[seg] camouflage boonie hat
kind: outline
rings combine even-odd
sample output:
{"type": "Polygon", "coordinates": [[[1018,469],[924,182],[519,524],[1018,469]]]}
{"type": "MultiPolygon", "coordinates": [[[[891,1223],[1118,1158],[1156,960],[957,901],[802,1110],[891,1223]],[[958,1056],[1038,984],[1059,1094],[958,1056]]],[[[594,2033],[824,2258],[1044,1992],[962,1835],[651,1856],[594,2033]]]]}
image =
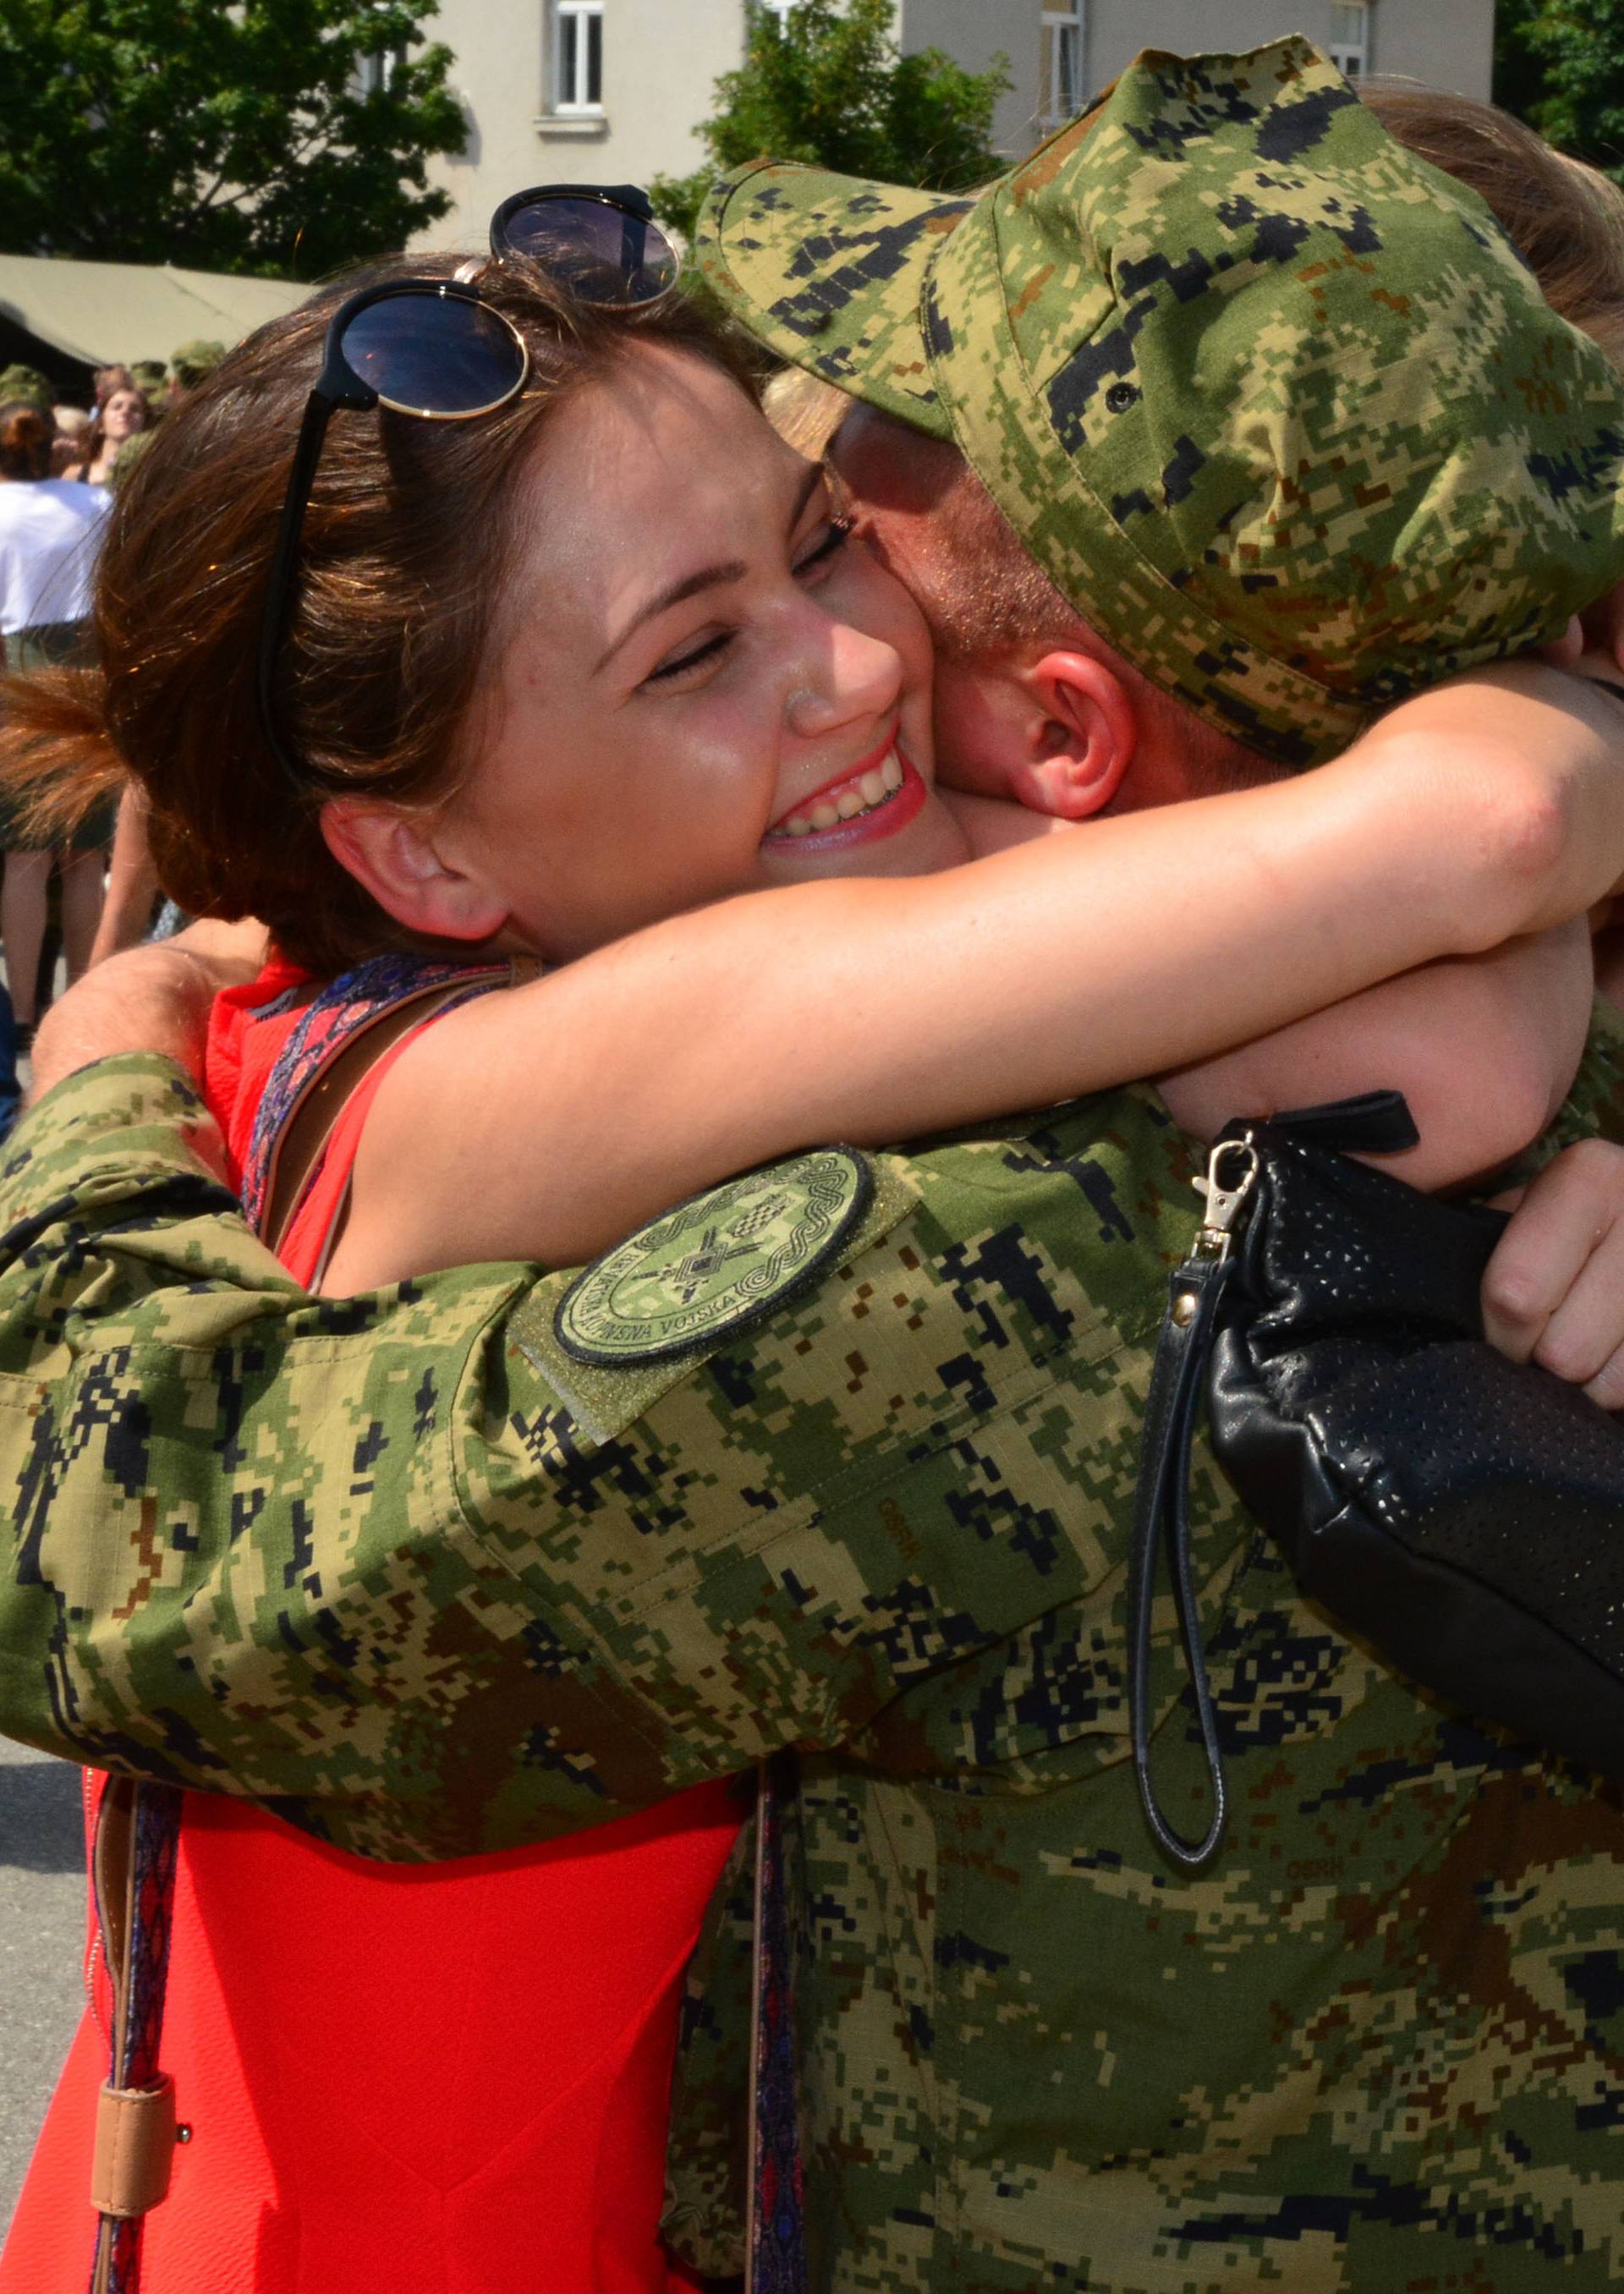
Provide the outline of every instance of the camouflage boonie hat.
{"type": "Polygon", "coordinates": [[[27,401],[37,406],[42,411],[49,413],[53,403],[53,393],[48,378],[38,370],[26,363],[13,362],[0,371],[0,403],[27,401]]]}
{"type": "Polygon", "coordinates": [[[1100,632],[1165,688],[1226,732],[1293,767],[1316,762],[1344,747],[1377,707],[1455,671],[1547,639],[1624,572],[1624,383],[1600,349],[1554,315],[1482,200],[1400,146],[1318,50],[1295,37],[1240,55],[1144,54],[1089,111],[975,199],[952,198],[766,161],[716,188],[700,230],[703,275],[733,313],[774,350],[858,397],[959,446],[1036,563],[1100,632]]]}
{"type": "Polygon", "coordinates": [[[222,341],[204,338],[193,340],[182,345],[171,354],[170,368],[175,380],[185,388],[194,388],[211,375],[226,356],[227,346],[222,341]]]}

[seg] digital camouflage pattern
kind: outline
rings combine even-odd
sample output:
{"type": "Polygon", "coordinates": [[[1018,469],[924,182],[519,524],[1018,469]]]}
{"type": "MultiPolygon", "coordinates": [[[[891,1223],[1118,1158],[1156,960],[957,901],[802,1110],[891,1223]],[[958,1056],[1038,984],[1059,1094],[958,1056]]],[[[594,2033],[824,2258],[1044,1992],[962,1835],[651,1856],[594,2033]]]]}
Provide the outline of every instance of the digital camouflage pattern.
{"type": "MultiPolygon", "coordinates": [[[[176,1069],[124,1058],[71,1078],[23,1124],[0,1176],[1,1726],[51,1750],[259,1795],[329,1840],[393,1857],[444,1855],[550,1836],[799,1744],[802,1789],[785,1816],[816,2290],[1023,2294],[1040,2285],[1143,2294],[1280,2286],[1305,2294],[1611,2286],[1624,2271],[1624,1810],[1619,1798],[1427,1704],[1305,1607],[1203,1459],[1195,1506],[1197,1579],[1234,1802],[1230,1843],[1204,1877],[1164,1867],[1138,1812],[1124,1704],[1125,1581],[1139,1429],[1165,1273],[1190,1240],[1193,1154],[1149,1089],[1134,1088],[914,1151],[874,1157],[875,1196],[849,1256],[741,1338],[702,1357],[595,1372],[589,1432],[547,1364],[564,1277],[512,1265],[438,1275],[345,1303],[307,1297],[227,1211],[212,1127],[176,1069]]],[[[689,2037],[672,2223],[698,2259],[737,2264],[727,2160],[738,2158],[749,1981],[724,1917],[689,2037]]],[[[1170,1613],[1159,1615],[1153,1688],[1168,1806],[1195,1818],[1201,1772],[1170,1613]]],[[[1599,1021],[1565,1126],[1624,1135],[1624,1028],[1599,1021]]]]}
{"type": "Polygon", "coordinates": [[[713,192],[698,240],[705,279],[747,327],[784,358],[960,447],[1025,547],[1085,618],[1159,684],[1227,733],[1293,767],[1339,752],[1380,706],[1447,673],[1547,639],[1624,573],[1624,382],[1598,347],[1555,316],[1482,200],[1400,146],[1316,49],[1290,38],[1244,55],[1143,55],[1086,114],[977,199],[953,198],[765,161],[713,192]]]}

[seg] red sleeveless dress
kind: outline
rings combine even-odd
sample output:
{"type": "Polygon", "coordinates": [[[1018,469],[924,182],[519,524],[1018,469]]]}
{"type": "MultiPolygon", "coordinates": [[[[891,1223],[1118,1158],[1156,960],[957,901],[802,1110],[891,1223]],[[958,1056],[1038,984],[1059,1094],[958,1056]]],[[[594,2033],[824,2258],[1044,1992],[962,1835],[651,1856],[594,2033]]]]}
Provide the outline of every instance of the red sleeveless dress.
{"type": "MultiPolygon", "coordinates": [[[[329,1850],[247,1803],[188,1793],[182,1827],[162,2057],[191,2139],[177,2148],[170,2195],[146,2218],[141,2294],[668,2294],[692,2284],[658,2244],[669,2087],[683,1969],[742,1817],[736,1792],[720,1784],[687,1792],[644,1814],[549,1846],[431,1867],[389,1867],[329,1850]]],[[[0,2294],[85,2294],[95,2238],[88,2194],[94,2099],[107,2071],[106,2013],[93,1997],[54,2096],[0,2264],[0,2294]]],[[[252,987],[219,998],[211,1031],[207,1092],[240,1166],[266,1077],[300,1014],[287,1005],[303,975],[272,965],[252,987]]],[[[284,1263],[305,1281],[349,1174],[370,1092],[365,1085],[345,1108],[315,1191],[288,1235],[284,1263]]]]}

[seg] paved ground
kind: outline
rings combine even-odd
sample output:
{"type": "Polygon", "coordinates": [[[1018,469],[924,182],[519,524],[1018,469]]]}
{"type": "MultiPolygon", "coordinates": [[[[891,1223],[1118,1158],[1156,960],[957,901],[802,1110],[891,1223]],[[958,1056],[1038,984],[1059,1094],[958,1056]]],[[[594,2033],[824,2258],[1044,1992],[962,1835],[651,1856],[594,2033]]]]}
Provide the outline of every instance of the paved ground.
{"type": "Polygon", "coordinates": [[[82,2006],[85,1895],[79,1769],[0,1738],[0,2227],[8,2223],[45,2104],[82,2006]]]}
{"type": "Polygon", "coordinates": [[[81,2013],[85,1898],[79,1769],[0,1737],[0,2235],[9,2223],[36,2135],[69,2039],[81,2013]]]}

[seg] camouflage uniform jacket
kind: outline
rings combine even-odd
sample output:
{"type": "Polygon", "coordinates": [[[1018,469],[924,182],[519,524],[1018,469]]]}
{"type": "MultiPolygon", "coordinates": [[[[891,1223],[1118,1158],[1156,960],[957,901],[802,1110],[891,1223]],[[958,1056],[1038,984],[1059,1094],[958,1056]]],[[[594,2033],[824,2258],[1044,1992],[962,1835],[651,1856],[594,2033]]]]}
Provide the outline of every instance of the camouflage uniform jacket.
{"type": "MultiPolygon", "coordinates": [[[[341,1845],[394,1857],[456,1855],[587,1825],[784,1745],[804,1748],[789,1842],[815,2289],[1302,2289],[1603,2287],[1624,2273],[1624,1818],[1618,1800],[1427,1704],[1309,1609],[1204,1462],[1197,1476],[1197,1561],[1235,1807],[1225,1853],[1197,1879],[1160,1866],[1135,1806],[1124,1711],[1124,1567],[1141,1404],[1166,1269],[1190,1240],[1191,1157],[1150,1092],[1129,1091],[874,1164],[873,1196],[823,1277],[710,1351],[583,1370],[557,1336],[568,1279],[512,1265],[438,1275],[346,1303],[305,1297],[230,1215],[207,1119],[175,1069],[138,1058],[105,1062],[61,1086],[16,1135],[0,1198],[0,1476],[11,1537],[0,1600],[0,1724],[53,1750],[255,1794],[341,1845]]],[[[727,2261],[718,2162],[736,2145],[737,2092],[706,2084],[736,2064],[725,1925],[717,1929],[717,1991],[694,2021],[676,2221],[702,2257],[727,2261]]],[[[1624,1037],[1596,1036],[1568,1124],[1624,1126],[1624,1037]]],[[[1162,1771],[1198,1776],[1166,1617],[1156,1660],[1162,1771]]],[[[719,1196],[684,1278],[747,1249],[752,1220],[719,1196]]]]}

